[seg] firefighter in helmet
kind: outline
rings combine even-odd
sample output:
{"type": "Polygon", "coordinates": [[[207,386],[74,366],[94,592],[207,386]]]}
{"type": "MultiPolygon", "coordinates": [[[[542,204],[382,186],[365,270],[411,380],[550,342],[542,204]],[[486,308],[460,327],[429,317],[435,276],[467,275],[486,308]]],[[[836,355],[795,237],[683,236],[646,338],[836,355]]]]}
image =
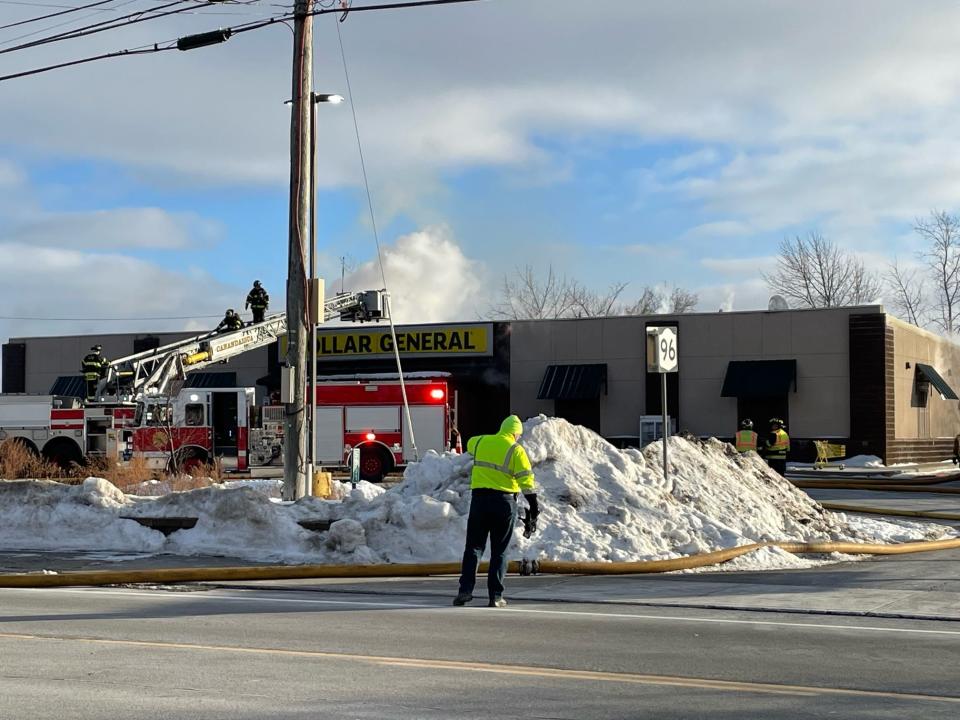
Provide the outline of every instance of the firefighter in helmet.
{"type": "Polygon", "coordinates": [[[102,354],[102,346],[98,344],[91,347],[90,352],[82,358],[81,368],[86,384],[86,399],[91,400],[96,398],[98,381],[105,376],[110,363],[102,354]]]}
{"type": "Polygon", "coordinates": [[[756,451],[758,447],[758,435],[753,429],[753,422],[749,419],[744,419],[741,423],[740,428],[735,437],[735,444],[736,450],[740,453],[744,453],[748,451],[756,451]]]}
{"type": "Polygon", "coordinates": [[[241,329],[243,326],[243,321],[233,308],[227,310],[224,317],[216,328],[215,332],[227,332],[241,329]]]}
{"type": "Polygon", "coordinates": [[[784,430],[784,420],[777,418],[771,418],[769,422],[770,426],[770,432],[766,439],[764,455],[769,466],[783,476],[786,470],[786,460],[790,447],[790,441],[788,433],[784,430]]]}
{"type": "Polygon", "coordinates": [[[252,288],[248,294],[246,300],[245,308],[251,308],[253,315],[253,323],[257,323],[262,322],[269,304],[269,296],[266,290],[262,286],[260,280],[255,280],[252,288]]]}

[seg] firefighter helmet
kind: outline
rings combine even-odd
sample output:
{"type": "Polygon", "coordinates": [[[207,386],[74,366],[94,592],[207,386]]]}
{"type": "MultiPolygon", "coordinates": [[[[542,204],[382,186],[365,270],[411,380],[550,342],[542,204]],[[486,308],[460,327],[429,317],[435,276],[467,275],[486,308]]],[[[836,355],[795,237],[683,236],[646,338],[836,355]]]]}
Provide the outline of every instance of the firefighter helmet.
{"type": "Polygon", "coordinates": [[[771,418],[769,422],[771,426],[779,428],[783,428],[784,424],[783,420],[776,418],[771,418]]]}
{"type": "Polygon", "coordinates": [[[753,426],[753,423],[751,419],[747,418],[741,422],[741,428],[745,430],[752,430],[753,426]]]}
{"type": "Polygon", "coordinates": [[[91,347],[91,350],[96,353],[100,353],[102,350],[102,346],[98,344],[91,347]]]}
{"type": "Polygon", "coordinates": [[[258,288],[262,287],[261,286],[261,281],[259,280],[254,280],[253,285],[253,287],[258,288]]]}

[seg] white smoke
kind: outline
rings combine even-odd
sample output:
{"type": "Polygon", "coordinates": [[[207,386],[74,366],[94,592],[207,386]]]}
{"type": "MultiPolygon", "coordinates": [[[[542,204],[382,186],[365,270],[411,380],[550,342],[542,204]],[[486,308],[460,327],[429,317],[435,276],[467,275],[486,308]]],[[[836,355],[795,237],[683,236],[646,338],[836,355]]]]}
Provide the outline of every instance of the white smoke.
{"type": "MultiPolygon", "coordinates": [[[[432,322],[479,319],[481,308],[486,306],[481,294],[484,283],[485,267],[483,263],[466,257],[447,226],[428,227],[398,238],[394,244],[382,247],[387,286],[391,294],[393,318],[398,323],[432,322]]],[[[378,260],[374,259],[363,264],[346,278],[346,289],[381,288],[383,284],[378,260]]]]}

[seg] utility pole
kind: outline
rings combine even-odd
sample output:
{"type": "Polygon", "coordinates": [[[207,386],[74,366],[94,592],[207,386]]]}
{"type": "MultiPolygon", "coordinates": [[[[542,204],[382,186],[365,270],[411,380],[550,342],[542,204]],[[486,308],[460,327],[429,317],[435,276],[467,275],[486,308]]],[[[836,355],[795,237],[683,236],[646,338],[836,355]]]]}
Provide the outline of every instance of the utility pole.
{"type": "Polygon", "coordinates": [[[312,15],[314,0],[297,0],[295,5],[290,157],[291,161],[287,295],[287,364],[292,372],[292,397],[287,405],[284,427],[284,467],[283,500],[293,500],[305,495],[308,480],[305,475],[306,449],[306,354],[308,338],[307,327],[307,284],[305,262],[305,246],[310,240],[310,210],[313,200],[310,195],[310,176],[312,159],[310,155],[310,133],[312,102],[312,15]]]}

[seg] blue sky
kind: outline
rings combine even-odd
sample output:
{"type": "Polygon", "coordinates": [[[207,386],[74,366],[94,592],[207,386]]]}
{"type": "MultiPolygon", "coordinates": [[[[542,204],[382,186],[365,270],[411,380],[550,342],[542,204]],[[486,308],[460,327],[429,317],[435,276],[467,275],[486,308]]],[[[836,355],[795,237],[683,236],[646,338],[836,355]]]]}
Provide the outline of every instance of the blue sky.
{"type": "MultiPolygon", "coordinates": [[[[478,318],[496,301],[504,274],[527,263],[542,273],[550,266],[598,290],[625,281],[627,301],[648,284],[678,285],[699,293],[702,310],[763,308],[769,294],[761,278],[782,238],[818,229],[880,271],[893,256],[915,263],[914,219],[935,207],[954,211],[960,187],[955,169],[960,53],[949,30],[960,20],[960,9],[939,1],[762,2],[758,0],[694,0],[678,3],[637,0],[492,0],[471,5],[383,14],[354,14],[341,26],[388,273],[401,321],[478,318]]],[[[6,317],[87,318],[74,321],[0,320],[0,340],[10,336],[206,327],[225,307],[240,305],[251,280],[260,278],[280,306],[286,269],[288,98],[291,34],[277,25],[204,50],[107,61],[0,84],[0,277],[6,317]],[[186,315],[192,320],[147,320],[186,315]]],[[[351,286],[380,285],[349,106],[321,106],[318,161],[320,265],[328,280],[339,276],[339,257],[350,257],[351,286]]],[[[272,15],[289,2],[264,1],[212,8],[73,41],[0,56],[4,72],[151,42],[272,15]]],[[[346,93],[335,22],[330,16],[318,20],[315,38],[317,91],[346,93]]],[[[83,23],[150,7],[153,0],[117,0],[83,23]]],[[[0,4],[0,25],[41,14],[40,7],[0,4]]],[[[23,29],[0,30],[1,49],[23,29]]]]}

